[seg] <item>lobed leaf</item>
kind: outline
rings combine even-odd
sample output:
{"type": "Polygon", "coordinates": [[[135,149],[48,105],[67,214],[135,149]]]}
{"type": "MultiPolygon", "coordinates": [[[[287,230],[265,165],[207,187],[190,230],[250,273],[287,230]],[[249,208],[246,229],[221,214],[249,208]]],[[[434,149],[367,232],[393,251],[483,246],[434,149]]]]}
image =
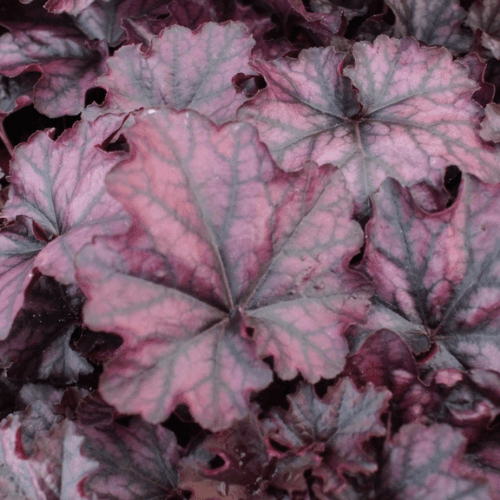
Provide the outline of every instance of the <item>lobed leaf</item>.
{"type": "Polygon", "coordinates": [[[464,67],[454,61],[444,48],[421,47],[411,38],[396,40],[380,35],[373,43],[359,42],[353,48],[355,65],[342,69],[344,55],[335,53],[333,48],[315,48],[301,52],[297,60],[285,59],[269,62],[258,61],[253,65],[267,80],[268,88],[240,109],[237,117],[255,125],[274,158],[285,171],[294,171],[310,160],[321,163],[330,162],[341,168],[359,208],[387,177],[392,177],[407,185],[413,185],[424,179],[435,185],[440,185],[443,169],[450,163],[489,182],[499,182],[497,150],[483,143],[475,132],[483,111],[471,98],[478,85],[469,77],[464,67]]]}
{"type": "Polygon", "coordinates": [[[17,26],[10,26],[11,31],[0,36],[0,73],[9,77],[15,77],[28,69],[35,69],[43,73],[33,88],[32,98],[37,110],[50,117],[66,115],[75,115],[81,112],[84,106],[86,91],[95,85],[97,77],[104,71],[103,60],[106,50],[102,45],[86,43],[86,39],[74,27],[50,24],[33,27],[21,24],[17,26]]]}
{"type": "Polygon", "coordinates": [[[74,283],[74,255],[97,234],[119,233],[127,228],[128,219],[121,207],[105,191],[103,183],[104,175],[124,156],[122,152],[107,153],[100,147],[122,124],[123,118],[109,115],[93,123],[82,122],[64,133],[55,141],[45,132],[39,132],[32,136],[28,142],[16,148],[11,168],[9,199],[2,210],[3,217],[13,219],[20,215],[31,218],[40,228],[40,239],[47,242],[46,248],[37,255],[35,264],[41,273],[50,276],[65,284],[74,283]]]}
{"type": "Polygon", "coordinates": [[[328,465],[337,473],[347,470],[351,472],[369,474],[378,469],[375,461],[363,450],[363,446],[372,436],[385,436],[385,427],[380,420],[381,414],[386,411],[391,394],[387,389],[376,389],[370,383],[364,391],[358,391],[349,378],[343,378],[335,386],[331,387],[324,399],[319,399],[311,385],[302,384],[296,393],[288,397],[290,408],[287,412],[281,409],[273,410],[267,423],[267,436],[281,445],[299,454],[308,447],[316,448],[328,465]]]}
{"type": "Polygon", "coordinates": [[[427,213],[417,206],[407,191],[392,180],[386,182],[379,193],[374,196],[374,217],[367,230],[368,236],[364,264],[375,283],[377,300],[384,306],[412,324],[414,329],[425,330],[431,341],[436,342],[442,359],[433,363],[440,368],[448,366],[481,368],[499,370],[500,363],[497,331],[500,311],[496,300],[500,293],[498,289],[498,214],[500,198],[498,185],[487,185],[471,176],[465,176],[456,204],[441,212],[427,213]]]}
{"type": "Polygon", "coordinates": [[[251,70],[247,64],[254,41],[243,24],[231,22],[224,25],[208,22],[194,32],[180,26],[174,26],[164,30],[160,35],[152,39],[151,46],[145,55],[139,45],[122,47],[108,61],[109,72],[97,82],[108,90],[105,106],[90,111],[93,115],[109,112],[127,112],[146,107],[160,107],[164,106],[178,110],[193,109],[209,117],[218,124],[231,120],[239,107],[246,99],[245,94],[237,93],[232,83],[232,78],[238,73],[247,73],[251,70]],[[143,81],[149,81],[148,86],[144,85],[143,81]]]}
{"type": "Polygon", "coordinates": [[[365,281],[347,269],[348,260],[362,245],[362,231],[351,218],[351,202],[340,174],[328,165],[318,169],[314,164],[295,175],[275,170],[265,147],[258,142],[256,131],[247,124],[237,123],[218,128],[196,113],[151,109],[135,116],[135,125],[124,132],[131,145],[130,160],[122,163],[107,178],[108,189],[131,214],[134,224],[127,237],[102,240],[86,248],[78,258],[78,281],[89,299],[84,308],[84,319],[89,328],[119,333],[125,342],[101,376],[101,393],[122,412],[140,412],[149,422],[162,422],[180,401],[188,404],[195,419],[209,429],[221,429],[247,414],[249,393],[269,385],[272,373],[261,358],[273,355],[278,375],[292,379],[300,370],[311,382],[340,373],[348,347],[342,333],[351,322],[362,321],[368,306],[365,281]]]}

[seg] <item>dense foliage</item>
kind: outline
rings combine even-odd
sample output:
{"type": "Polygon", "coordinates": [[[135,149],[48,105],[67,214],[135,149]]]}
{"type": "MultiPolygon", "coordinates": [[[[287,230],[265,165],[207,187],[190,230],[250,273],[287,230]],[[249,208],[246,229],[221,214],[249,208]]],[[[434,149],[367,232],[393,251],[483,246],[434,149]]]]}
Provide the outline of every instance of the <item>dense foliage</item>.
{"type": "Polygon", "coordinates": [[[500,0],[16,0],[0,4],[0,183],[0,498],[7,500],[386,500],[499,500],[500,492],[500,104],[500,0]]]}

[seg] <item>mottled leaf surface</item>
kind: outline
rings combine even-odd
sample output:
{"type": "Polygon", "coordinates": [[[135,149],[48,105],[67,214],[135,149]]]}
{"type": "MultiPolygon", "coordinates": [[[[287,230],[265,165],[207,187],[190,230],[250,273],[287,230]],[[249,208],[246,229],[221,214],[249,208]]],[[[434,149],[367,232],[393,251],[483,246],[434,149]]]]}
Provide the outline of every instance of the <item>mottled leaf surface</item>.
{"type": "Polygon", "coordinates": [[[105,192],[103,180],[108,171],[124,156],[123,152],[106,152],[99,146],[121,126],[123,118],[109,115],[93,123],[81,122],[65,132],[55,141],[50,137],[50,133],[40,132],[32,136],[28,142],[16,148],[11,170],[9,199],[2,211],[3,217],[12,219],[20,215],[33,219],[39,227],[42,234],[39,238],[47,242],[45,250],[37,256],[35,264],[42,274],[50,276],[65,284],[74,283],[74,255],[96,235],[116,233],[127,229],[128,218],[118,203],[105,192]]]}
{"type": "Polygon", "coordinates": [[[80,474],[85,471],[89,464],[84,460],[79,458],[78,448],[79,440],[75,433],[73,424],[65,420],[55,424],[49,430],[41,432],[37,435],[32,449],[28,452],[24,449],[22,438],[22,430],[27,424],[24,420],[24,415],[17,412],[0,422],[0,489],[4,500],[52,500],[56,498],[78,500],[83,498],[79,493],[77,486],[80,474]]]}
{"type": "Polygon", "coordinates": [[[393,36],[399,37],[412,36],[428,45],[437,45],[446,47],[455,54],[468,51],[471,43],[471,37],[460,28],[467,15],[458,0],[429,0],[425,1],[419,0],[386,0],[387,4],[393,11],[396,17],[396,23],[393,36]]]}
{"type": "Polygon", "coordinates": [[[286,380],[295,377],[299,371],[311,382],[340,373],[348,347],[342,333],[349,324],[363,320],[368,305],[363,278],[347,270],[348,260],[362,245],[362,232],[351,218],[352,202],[339,172],[330,166],[310,165],[297,174],[287,174],[275,169],[265,147],[258,142],[255,128],[241,122],[218,128],[197,113],[149,110],[137,115],[135,125],[124,132],[131,145],[131,157],[107,176],[108,191],[126,207],[135,223],[126,238],[105,239],[85,249],[78,258],[79,283],[89,299],[84,308],[85,323],[92,329],[119,333],[125,342],[101,378],[101,393],[122,412],[139,412],[151,422],[163,421],[179,402],[188,404],[196,420],[212,430],[227,427],[233,419],[246,416],[249,393],[269,385],[271,370],[259,359],[273,355],[275,371],[286,380]]]}
{"type": "Polygon", "coordinates": [[[164,106],[178,110],[193,109],[207,116],[217,123],[222,123],[234,118],[237,109],[246,99],[245,95],[237,92],[232,83],[232,78],[238,73],[248,73],[253,71],[248,65],[251,49],[255,43],[244,24],[231,22],[226,24],[206,23],[194,32],[181,26],[174,26],[165,30],[151,41],[151,48],[144,54],[139,45],[129,45],[118,50],[114,56],[108,59],[109,74],[99,79],[98,83],[109,91],[104,106],[86,112],[94,115],[109,112],[128,112],[144,107],[160,107],[164,106]]]}
{"type": "Polygon", "coordinates": [[[391,395],[387,389],[376,389],[371,383],[362,391],[358,390],[349,378],[343,378],[329,390],[323,399],[318,398],[312,385],[302,384],[296,393],[288,397],[290,408],[286,413],[282,408],[271,412],[267,427],[267,436],[283,446],[289,448],[296,453],[309,448],[322,456],[328,465],[336,471],[348,470],[352,472],[370,474],[376,470],[377,466],[373,458],[363,450],[363,445],[372,437],[385,435],[386,430],[380,419],[381,414],[386,411],[391,395]]]}
{"type": "Polygon", "coordinates": [[[81,112],[84,106],[85,92],[96,84],[96,79],[104,71],[103,60],[105,49],[98,44],[88,45],[84,36],[71,26],[53,25],[30,27],[21,25],[17,27],[11,27],[9,32],[0,36],[0,73],[6,76],[13,77],[18,75],[28,68],[35,68],[43,73],[33,89],[33,102],[38,110],[50,117],[66,115],[75,115],[81,112]]]}
{"type": "Polygon", "coordinates": [[[498,152],[483,143],[475,132],[484,111],[470,98],[477,87],[463,66],[453,61],[449,52],[443,48],[421,47],[412,37],[398,40],[380,36],[373,43],[359,42],[353,47],[354,65],[342,69],[343,57],[331,48],[315,48],[301,52],[298,59],[283,59],[267,63],[259,61],[252,64],[267,80],[268,88],[240,109],[238,117],[255,125],[274,158],[285,171],[298,170],[305,161],[314,160],[320,164],[329,162],[341,168],[356,201],[361,204],[389,176],[409,186],[424,179],[437,186],[441,181],[444,167],[451,163],[490,182],[499,181],[498,152]]]}
{"type": "Polygon", "coordinates": [[[99,428],[87,426],[79,426],[78,431],[84,438],[81,448],[82,456],[95,462],[95,467],[82,479],[80,487],[88,498],[107,500],[138,500],[158,498],[168,498],[176,492],[177,480],[176,468],[179,450],[174,434],[170,431],[158,425],[153,426],[137,418],[132,420],[127,427],[116,423],[106,427],[99,428]]]}
{"type": "MultiPolygon", "coordinates": [[[[416,205],[407,191],[392,180],[385,183],[380,192],[374,196],[374,219],[369,224],[365,260],[365,266],[377,286],[376,298],[388,309],[415,325],[415,329],[425,329],[430,339],[437,343],[438,349],[455,359],[459,366],[500,370],[498,330],[499,313],[498,264],[499,243],[498,212],[500,205],[499,185],[487,185],[471,176],[465,176],[461,190],[455,204],[441,212],[427,213],[416,205]]],[[[445,367],[448,363],[440,363],[438,367],[445,367]]]]}
{"type": "Polygon", "coordinates": [[[443,424],[436,424],[430,427],[417,424],[410,424],[403,427],[387,446],[387,460],[382,471],[382,483],[385,494],[396,500],[413,500],[425,498],[431,500],[454,500],[459,498],[465,500],[490,500],[494,498],[487,485],[485,480],[470,478],[460,473],[459,462],[462,458],[467,443],[460,431],[443,424]]]}

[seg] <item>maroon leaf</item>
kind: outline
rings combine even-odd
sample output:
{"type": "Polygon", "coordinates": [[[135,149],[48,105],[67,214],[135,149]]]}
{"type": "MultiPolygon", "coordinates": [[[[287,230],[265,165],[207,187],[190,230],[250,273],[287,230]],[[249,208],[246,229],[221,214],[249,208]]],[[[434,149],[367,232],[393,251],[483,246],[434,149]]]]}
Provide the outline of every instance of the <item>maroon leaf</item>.
{"type": "Polygon", "coordinates": [[[96,465],[81,481],[80,487],[88,498],[104,500],[142,500],[146,498],[169,498],[174,493],[178,493],[176,468],[179,450],[173,433],[163,427],[150,425],[137,418],[126,427],[119,424],[100,429],[86,426],[79,426],[78,430],[85,438],[81,446],[81,452],[84,457],[93,461],[96,465]]]}
{"type": "MultiPolygon", "coordinates": [[[[474,177],[465,176],[461,190],[455,204],[444,211],[430,214],[425,212],[416,205],[407,191],[394,181],[387,181],[379,193],[374,196],[374,217],[367,227],[368,236],[364,264],[377,286],[377,301],[414,326],[409,328],[424,330],[432,341],[437,342],[439,356],[431,359],[431,367],[473,367],[500,370],[498,327],[500,312],[497,301],[500,294],[497,283],[499,242],[498,213],[500,206],[499,185],[485,185],[474,177]]],[[[405,335],[408,330],[401,328],[400,332],[405,335]]]]}
{"type": "Polygon", "coordinates": [[[263,431],[257,418],[253,414],[236,423],[230,428],[209,436],[188,457],[181,460],[179,466],[180,488],[192,491],[196,498],[205,499],[219,498],[219,495],[236,500],[253,496],[268,500],[276,498],[268,492],[270,487],[287,491],[291,495],[298,492],[305,494],[307,490],[307,484],[304,474],[306,470],[318,465],[320,459],[310,454],[297,455],[290,453],[277,458],[268,453],[263,431]],[[210,466],[216,456],[224,463],[216,468],[210,466]]]}
{"type": "Polygon", "coordinates": [[[204,114],[217,123],[222,123],[234,118],[237,109],[246,99],[246,95],[237,92],[232,83],[232,77],[241,72],[252,73],[248,60],[254,42],[242,23],[230,23],[223,25],[208,22],[194,32],[179,26],[174,26],[165,30],[157,37],[153,37],[150,48],[145,55],[139,45],[122,47],[108,61],[109,73],[98,80],[99,84],[108,90],[107,98],[104,105],[87,111],[87,116],[93,116],[111,111],[116,113],[132,111],[144,107],[159,107],[166,106],[177,110],[194,109],[204,114]],[[145,79],[151,83],[148,87],[142,83],[145,79]]]}
{"type": "Polygon", "coordinates": [[[498,152],[484,144],[475,133],[483,110],[470,98],[478,86],[461,64],[454,62],[445,49],[421,47],[411,38],[400,40],[379,36],[372,45],[362,41],[354,45],[355,66],[345,68],[341,74],[343,55],[335,53],[333,48],[311,49],[300,53],[298,60],[286,59],[269,62],[257,61],[253,65],[267,80],[268,88],[240,109],[238,117],[257,126],[262,139],[268,146],[274,158],[285,171],[298,170],[305,161],[314,160],[320,164],[330,162],[340,167],[357,202],[362,203],[375,191],[388,175],[407,185],[412,185],[424,179],[435,185],[440,185],[444,168],[451,163],[490,182],[499,182],[498,152]],[[359,103],[348,77],[359,91],[359,103]]]}
{"type": "Polygon", "coordinates": [[[396,398],[400,398],[416,379],[418,374],[416,364],[408,345],[394,332],[387,330],[380,330],[367,338],[355,355],[348,359],[347,373],[351,373],[363,384],[370,382],[378,387],[387,387],[396,398]]]}
{"type": "Polygon", "coordinates": [[[363,320],[368,305],[361,277],[347,270],[347,263],[363,242],[359,225],[351,220],[352,203],[339,173],[331,167],[311,165],[294,175],[275,170],[266,150],[258,141],[256,131],[248,124],[231,124],[219,129],[197,113],[149,110],[138,115],[134,126],[124,132],[131,144],[131,159],[107,176],[108,189],[131,214],[135,224],[126,238],[107,239],[85,249],[78,259],[79,283],[89,299],[84,308],[84,320],[91,329],[120,333],[124,343],[101,377],[101,391],[106,400],[127,413],[139,412],[150,422],[161,422],[181,402],[188,404],[195,419],[202,425],[214,430],[228,427],[232,420],[246,416],[249,392],[267,387],[271,380],[271,371],[259,358],[273,356],[276,373],[284,379],[294,378],[300,370],[311,383],[340,373],[348,347],[342,333],[349,324],[363,320]]]}
{"type": "Polygon", "coordinates": [[[71,349],[70,340],[75,331],[79,326],[80,320],[79,315],[81,304],[77,297],[69,290],[50,279],[41,277],[32,288],[23,307],[15,320],[9,337],[5,340],[0,342],[0,367],[4,368],[10,379],[29,380],[56,380],[62,383],[76,383],[80,375],[90,374],[94,368],[76,352],[71,349]]]}
{"type": "Polygon", "coordinates": [[[236,423],[230,428],[210,436],[188,457],[181,460],[179,466],[179,487],[185,490],[191,490],[196,498],[205,499],[217,498],[222,495],[232,500],[236,500],[241,497],[245,498],[254,492],[259,494],[259,498],[271,499],[263,493],[274,470],[267,452],[263,435],[257,420],[255,416],[251,415],[236,423]],[[210,460],[217,456],[222,457],[224,463],[213,471],[210,467],[210,460]]]}
{"type": "Polygon", "coordinates": [[[467,16],[466,12],[462,9],[458,0],[450,0],[446,2],[439,0],[428,0],[424,2],[420,0],[387,0],[387,5],[393,10],[396,17],[396,23],[393,36],[399,37],[412,36],[428,45],[438,45],[446,47],[455,54],[469,51],[472,39],[460,26],[467,16]]]}
{"type": "Polygon", "coordinates": [[[436,424],[430,427],[417,424],[410,424],[403,427],[388,445],[386,450],[387,461],[382,470],[382,485],[385,495],[396,500],[414,500],[424,498],[431,500],[454,500],[458,498],[465,500],[490,500],[494,497],[488,487],[485,480],[469,478],[460,471],[459,463],[462,458],[466,445],[466,440],[461,433],[444,424],[436,424]]]}

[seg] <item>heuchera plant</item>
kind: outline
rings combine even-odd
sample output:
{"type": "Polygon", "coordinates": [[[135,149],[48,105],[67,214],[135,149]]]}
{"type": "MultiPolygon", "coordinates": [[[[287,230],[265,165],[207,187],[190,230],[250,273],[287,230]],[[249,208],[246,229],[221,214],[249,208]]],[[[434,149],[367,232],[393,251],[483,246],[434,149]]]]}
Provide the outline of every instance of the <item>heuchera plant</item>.
{"type": "Polygon", "coordinates": [[[16,0],[0,5],[0,209],[0,498],[7,500],[421,500],[500,500],[500,0],[16,0]]]}

